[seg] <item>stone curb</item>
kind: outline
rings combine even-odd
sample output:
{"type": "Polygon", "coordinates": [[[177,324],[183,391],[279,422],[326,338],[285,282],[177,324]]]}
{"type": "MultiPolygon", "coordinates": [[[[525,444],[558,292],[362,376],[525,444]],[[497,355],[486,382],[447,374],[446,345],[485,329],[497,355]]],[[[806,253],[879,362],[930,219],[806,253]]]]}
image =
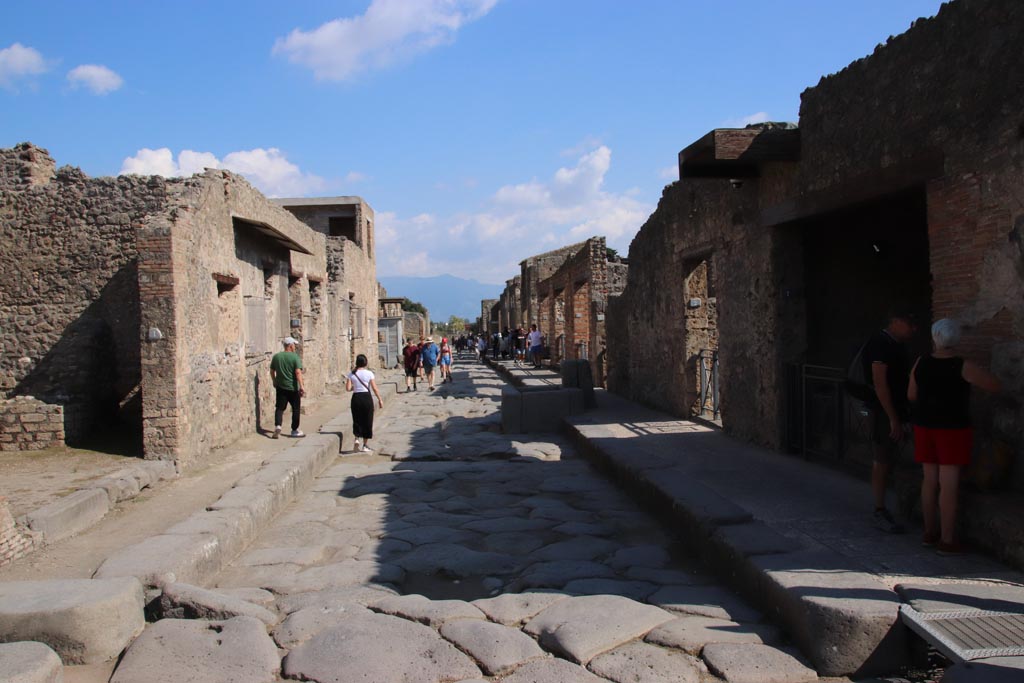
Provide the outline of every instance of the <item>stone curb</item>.
{"type": "Polygon", "coordinates": [[[554,370],[547,369],[554,374],[551,379],[559,379],[559,385],[530,385],[525,383],[523,377],[515,373],[504,364],[494,361],[492,358],[486,357],[482,359],[482,363],[495,372],[512,386],[522,392],[547,391],[562,389],[561,378],[554,370]]]}
{"type": "Polygon", "coordinates": [[[58,500],[26,514],[17,521],[29,529],[37,539],[36,547],[40,547],[72,536],[92,526],[105,516],[112,506],[136,496],[143,490],[160,481],[175,478],[178,474],[173,463],[166,461],[141,461],[97,480],[88,486],[58,500]]]}
{"type": "MultiPolygon", "coordinates": [[[[267,458],[259,469],[244,477],[212,504],[158,535],[123,549],[107,558],[95,572],[93,578],[136,576],[147,588],[158,589],[170,583],[185,583],[202,587],[239,555],[284,508],[312,485],[316,477],[340,455],[344,435],[351,423],[350,415],[343,411],[320,427],[320,433],[307,436],[288,448],[267,458]]],[[[397,391],[397,384],[385,381],[378,385],[386,407],[397,391]]]]}
{"type": "Polygon", "coordinates": [[[898,620],[899,597],[873,575],[852,567],[839,553],[805,550],[798,542],[780,535],[735,502],[725,498],[684,472],[671,471],[672,461],[659,453],[644,452],[642,445],[611,437],[609,431],[586,416],[567,417],[563,424],[580,453],[599,466],[644,505],[653,509],[689,546],[699,553],[701,560],[783,628],[823,676],[861,676],[892,671],[907,662],[907,631],[898,620]]]}

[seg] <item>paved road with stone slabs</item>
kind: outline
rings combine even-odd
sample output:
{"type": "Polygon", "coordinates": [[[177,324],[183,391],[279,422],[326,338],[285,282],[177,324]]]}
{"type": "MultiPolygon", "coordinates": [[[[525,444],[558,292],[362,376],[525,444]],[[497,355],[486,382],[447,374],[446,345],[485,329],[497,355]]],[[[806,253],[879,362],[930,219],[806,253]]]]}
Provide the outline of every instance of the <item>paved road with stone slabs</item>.
{"type": "Polygon", "coordinates": [[[257,604],[278,616],[264,636],[264,620],[245,615],[219,621],[165,619],[150,626],[129,650],[113,681],[157,680],[166,662],[185,655],[190,671],[227,672],[218,680],[278,680],[407,682],[462,681],[549,681],[682,682],[708,680],[800,682],[817,678],[758,613],[711,578],[694,571],[657,522],[587,464],[557,435],[502,435],[498,413],[502,381],[481,364],[457,364],[454,383],[399,396],[376,420],[373,455],[351,454],[332,464],[216,581],[212,589],[257,604]],[[282,659],[275,665],[274,646],[282,659]]]}

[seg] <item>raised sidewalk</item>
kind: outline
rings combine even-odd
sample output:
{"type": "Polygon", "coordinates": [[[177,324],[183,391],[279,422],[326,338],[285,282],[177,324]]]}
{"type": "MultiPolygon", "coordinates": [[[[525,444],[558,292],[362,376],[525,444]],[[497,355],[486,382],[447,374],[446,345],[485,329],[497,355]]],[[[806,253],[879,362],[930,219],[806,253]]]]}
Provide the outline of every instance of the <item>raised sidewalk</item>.
{"type": "MultiPolygon", "coordinates": [[[[712,428],[652,410],[604,391],[597,391],[598,409],[567,418],[564,424],[582,452],[664,517],[718,575],[785,629],[824,676],[861,675],[892,671],[907,658],[909,632],[898,620],[901,597],[911,585],[934,584],[934,594],[942,595],[942,584],[958,583],[987,584],[1022,584],[1024,575],[981,555],[944,557],[921,545],[918,531],[889,536],[871,526],[871,495],[868,483],[815,463],[741,443],[712,428]]],[[[1015,589],[1024,603],[1024,588],[1015,589]]]]}

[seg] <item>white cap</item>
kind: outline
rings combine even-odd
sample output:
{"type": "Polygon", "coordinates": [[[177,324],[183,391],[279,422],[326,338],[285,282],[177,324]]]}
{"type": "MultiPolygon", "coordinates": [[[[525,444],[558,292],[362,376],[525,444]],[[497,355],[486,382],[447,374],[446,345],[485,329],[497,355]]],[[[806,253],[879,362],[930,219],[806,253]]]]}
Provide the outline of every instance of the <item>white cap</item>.
{"type": "Polygon", "coordinates": [[[296,345],[301,345],[299,341],[294,338],[290,336],[283,339],[283,346],[296,345]]]}

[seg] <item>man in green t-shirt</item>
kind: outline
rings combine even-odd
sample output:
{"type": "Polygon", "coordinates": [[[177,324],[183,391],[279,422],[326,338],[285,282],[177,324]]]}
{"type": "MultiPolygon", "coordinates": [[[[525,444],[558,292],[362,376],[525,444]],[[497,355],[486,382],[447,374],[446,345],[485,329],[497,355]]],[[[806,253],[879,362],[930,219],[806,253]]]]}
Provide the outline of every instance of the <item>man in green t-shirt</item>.
{"type": "Polygon", "coordinates": [[[303,437],[304,433],[299,430],[301,397],[305,395],[302,360],[295,351],[299,341],[289,336],[283,340],[284,350],[275,354],[271,360],[270,373],[276,391],[275,426],[272,438],[277,439],[281,435],[284,410],[289,404],[292,410],[291,429],[291,437],[303,437]]]}

